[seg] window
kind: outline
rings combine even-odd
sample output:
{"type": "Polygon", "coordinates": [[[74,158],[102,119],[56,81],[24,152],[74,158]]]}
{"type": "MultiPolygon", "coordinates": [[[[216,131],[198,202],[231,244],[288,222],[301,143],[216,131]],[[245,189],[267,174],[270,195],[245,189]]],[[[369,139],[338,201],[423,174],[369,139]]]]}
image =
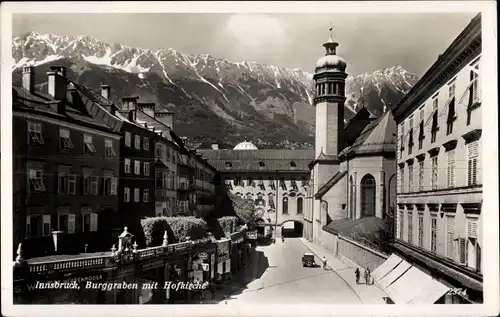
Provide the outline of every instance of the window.
{"type": "Polygon", "coordinates": [[[437,250],[437,218],[436,216],[432,216],[431,219],[431,250],[432,252],[436,252],[437,250]]]}
{"type": "Polygon", "coordinates": [[[131,171],[131,160],[126,158],[124,160],[124,172],[126,173],[130,173],[131,171]]]}
{"type": "Polygon", "coordinates": [[[83,180],[83,194],[86,195],[97,195],[98,193],[98,177],[87,173],[84,173],[83,180]]]}
{"type": "Polygon", "coordinates": [[[419,128],[419,134],[418,139],[419,143],[418,145],[418,149],[421,150],[423,146],[423,140],[425,139],[424,122],[424,109],[421,109],[419,112],[419,121],[420,119],[419,128]]]}
{"type": "Polygon", "coordinates": [[[470,125],[471,121],[472,112],[477,108],[479,101],[479,94],[478,90],[479,80],[479,64],[477,64],[470,72],[470,76],[469,97],[467,111],[467,118],[466,125],[470,125]]]}
{"type": "Polygon", "coordinates": [[[286,184],[284,178],[280,178],[280,185],[283,190],[286,190],[287,189],[286,184]]]}
{"type": "Polygon", "coordinates": [[[76,191],[76,175],[74,174],[69,174],[62,172],[61,171],[58,175],[58,193],[61,194],[70,194],[74,195],[76,191]]]}
{"type": "Polygon", "coordinates": [[[269,206],[270,208],[275,209],[275,207],[274,194],[269,194],[268,196],[268,200],[269,206]]]}
{"type": "Polygon", "coordinates": [[[145,176],[149,176],[150,174],[150,166],[149,162],[144,162],[143,169],[144,174],[145,176]]]}
{"type": "Polygon", "coordinates": [[[134,174],[139,175],[140,175],[140,161],[138,160],[134,160],[134,174]]]}
{"type": "Polygon", "coordinates": [[[93,144],[93,137],[90,135],[84,134],[84,153],[87,154],[92,154],[97,153],[97,152],[93,144]]]}
{"type": "Polygon", "coordinates": [[[423,237],[424,233],[423,222],[424,218],[423,215],[419,215],[418,218],[418,246],[423,247],[423,237]]]}
{"type": "Polygon", "coordinates": [[[126,187],[124,189],[124,202],[130,202],[130,188],[126,187]]]}
{"type": "Polygon", "coordinates": [[[455,258],[454,257],[454,233],[455,221],[454,216],[447,216],[446,219],[447,234],[446,239],[446,256],[451,259],[455,258]]]}
{"type": "Polygon", "coordinates": [[[297,200],[297,214],[302,214],[303,212],[303,198],[301,197],[300,196],[297,200]]]}
{"type": "Polygon", "coordinates": [[[455,185],[455,150],[449,150],[447,154],[447,186],[450,187],[454,187],[455,185]]]}
{"type": "Polygon", "coordinates": [[[146,151],[150,150],[149,149],[149,138],[145,137],[143,139],[143,149],[146,151]]]}
{"type": "Polygon", "coordinates": [[[408,144],[408,154],[412,154],[412,148],[414,143],[413,140],[413,114],[409,119],[409,127],[408,144]]]}
{"type": "Polygon", "coordinates": [[[468,163],[467,182],[468,186],[476,185],[478,183],[477,179],[477,175],[478,155],[479,157],[478,150],[478,141],[475,141],[468,144],[468,163]]]}
{"type": "Polygon", "coordinates": [[[74,148],[74,146],[71,140],[70,135],[70,131],[67,129],[60,129],[59,132],[60,145],[60,149],[65,150],[69,150],[74,148]]]}
{"type": "Polygon", "coordinates": [[[250,177],[248,177],[247,182],[247,186],[253,186],[256,184],[252,181],[254,180],[250,177]]]}
{"type": "Polygon", "coordinates": [[[105,139],[105,153],[106,157],[113,157],[117,156],[117,155],[113,147],[113,141],[109,139],[105,139]]]}
{"type": "Polygon", "coordinates": [[[409,244],[413,244],[413,213],[409,211],[408,214],[408,242],[409,244]]]}
{"type": "Polygon", "coordinates": [[[424,176],[424,161],[419,161],[419,173],[418,186],[418,190],[421,191],[423,190],[424,176]]]}
{"type": "Polygon", "coordinates": [[[446,136],[447,135],[449,135],[453,133],[453,124],[456,118],[455,105],[455,98],[453,98],[450,102],[448,106],[447,128],[446,136]]]}
{"type": "Polygon", "coordinates": [[[144,189],[143,192],[143,202],[147,202],[145,203],[149,202],[149,189],[144,189]]]}
{"type": "Polygon", "coordinates": [[[265,163],[263,162],[259,162],[259,167],[265,167],[265,163]]]}
{"type": "Polygon", "coordinates": [[[296,164],[293,160],[291,163],[290,161],[290,165],[292,168],[296,167],[296,164]]]}
{"type": "Polygon", "coordinates": [[[272,188],[270,189],[275,189],[275,185],[273,177],[269,177],[269,186],[272,188]]]}
{"type": "Polygon", "coordinates": [[[162,158],[162,145],[160,143],[156,143],[155,146],[155,158],[160,159],[162,158]]]}
{"type": "Polygon", "coordinates": [[[51,234],[51,215],[30,215],[26,217],[26,234],[28,237],[32,237],[47,236],[51,234]]]}
{"type": "Polygon", "coordinates": [[[298,185],[297,187],[296,179],[294,178],[292,178],[290,182],[291,186],[293,189],[298,190],[298,185]]]}
{"type": "Polygon", "coordinates": [[[69,207],[67,210],[58,212],[58,230],[67,233],[75,233],[75,214],[70,214],[69,211],[69,207]]]}
{"type": "Polygon", "coordinates": [[[90,208],[83,208],[82,211],[82,232],[93,232],[97,231],[97,227],[98,223],[97,222],[98,216],[96,213],[92,213],[90,208]]]}
{"type": "Polygon", "coordinates": [[[45,192],[46,188],[44,184],[44,180],[43,171],[41,170],[29,169],[29,191],[32,192],[45,192]]]}
{"type": "Polygon", "coordinates": [[[404,166],[403,166],[401,167],[400,168],[400,192],[404,193],[404,166]]]}
{"type": "Polygon", "coordinates": [[[131,133],[129,132],[125,132],[125,146],[130,147],[131,147],[131,133]]]}
{"type": "Polygon", "coordinates": [[[468,240],[464,250],[466,255],[464,264],[472,268],[476,269],[477,273],[481,271],[481,248],[478,239],[477,231],[478,229],[478,224],[477,219],[473,218],[467,218],[467,236],[468,240]]]}
{"type": "Polygon", "coordinates": [[[402,239],[403,239],[404,229],[404,212],[402,209],[399,213],[399,238],[402,239]]]}
{"type": "Polygon", "coordinates": [[[413,164],[412,164],[408,166],[409,181],[408,182],[408,191],[411,192],[413,191],[413,164]]]}
{"type": "Polygon", "coordinates": [[[30,144],[44,144],[44,141],[42,131],[42,123],[28,122],[28,137],[29,135],[28,142],[30,144]]]}
{"type": "Polygon", "coordinates": [[[103,178],[104,182],[104,195],[116,195],[117,191],[117,184],[118,178],[116,177],[110,176],[106,176],[103,178]]]}
{"type": "Polygon", "coordinates": [[[140,190],[139,188],[135,188],[134,191],[134,202],[140,202],[140,190]]]}
{"type": "Polygon", "coordinates": [[[161,189],[163,189],[165,185],[163,184],[165,184],[164,180],[166,177],[164,172],[156,172],[155,175],[155,184],[156,188],[161,189]]]}
{"type": "Polygon", "coordinates": [[[141,148],[141,137],[139,135],[135,135],[135,140],[134,144],[135,149],[140,150],[141,148]]]}
{"type": "Polygon", "coordinates": [[[400,149],[401,153],[400,151],[401,157],[404,150],[404,141],[405,137],[404,132],[405,128],[404,130],[404,122],[400,127],[401,132],[400,137],[400,149]]]}
{"type": "Polygon", "coordinates": [[[439,129],[438,124],[438,98],[435,98],[433,101],[433,116],[431,130],[431,143],[433,143],[436,141],[437,133],[439,129]]]}
{"type": "Polygon", "coordinates": [[[226,162],[225,164],[226,168],[231,168],[232,166],[231,162],[226,162]]]}
{"type": "Polygon", "coordinates": [[[282,213],[284,214],[288,214],[288,199],[287,197],[283,197],[282,204],[282,211],[283,209],[282,213]]]}
{"type": "Polygon", "coordinates": [[[242,186],[243,182],[242,184],[242,180],[241,177],[237,177],[234,182],[234,185],[237,186],[242,186]]]}
{"type": "Polygon", "coordinates": [[[435,156],[431,158],[432,167],[431,182],[431,188],[434,189],[432,190],[437,189],[438,185],[438,158],[439,157],[435,156]]]}

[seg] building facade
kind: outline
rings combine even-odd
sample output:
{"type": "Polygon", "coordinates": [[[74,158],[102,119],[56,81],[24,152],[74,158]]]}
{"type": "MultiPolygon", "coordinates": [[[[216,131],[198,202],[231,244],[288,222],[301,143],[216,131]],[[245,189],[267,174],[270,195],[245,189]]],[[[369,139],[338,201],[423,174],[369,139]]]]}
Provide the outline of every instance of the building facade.
{"type": "Polygon", "coordinates": [[[463,294],[447,295],[440,299],[447,303],[482,302],[482,271],[484,264],[481,257],[483,220],[481,215],[482,195],[482,149],[481,134],[482,128],[481,93],[481,18],[478,14],[439,58],[396,108],[395,116],[398,126],[398,157],[397,215],[395,251],[420,266],[427,274],[433,274],[438,267],[442,283],[449,287],[464,289],[463,294]]]}
{"type": "MultiPolygon", "coordinates": [[[[237,145],[232,149],[220,149],[214,144],[211,149],[200,150],[203,156],[207,158],[209,164],[215,167],[220,175],[221,183],[225,185],[227,192],[255,201],[258,218],[261,225],[260,234],[265,235],[270,235],[274,227],[283,226],[285,230],[294,228],[296,234],[303,235],[304,215],[307,203],[307,189],[309,185],[309,170],[308,163],[315,157],[312,150],[274,150],[266,149],[260,150],[251,143],[246,141],[237,145]]],[[[281,231],[279,227],[275,235],[281,236],[281,231]]]]}
{"type": "Polygon", "coordinates": [[[191,151],[189,163],[192,170],[191,181],[190,183],[192,192],[191,196],[194,207],[193,211],[195,216],[200,217],[207,218],[210,213],[214,210],[216,201],[215,196],[215,181],[216,171],[214,167],[212,167],[200,153],[196,151],[191,151]]]}
{"type": "Polygon", "coordinates": [[[73,248],[83,248],[86,243],[90,250],[99,248],[99,238],[92,240],[92,233],[112,228],[112,219],[118,214],[118,195],[120,142],[119,123],[112,127],[96,122],[85,107],[73,85],[67,81],[64,67],[54,67],[47,73],[48,93],[36,91],[34,85],[34,71],[32,67],[25,67],[23,71],[23,87],[13,87],[14,201],[14,245],[23,242],[26,252],[32,255],[54,249],[52,240],[53,231],[73,236],[66,238],[74,242],[73,248]],[[73,240],[76,236],[80,236],[81,240],[73,240]]]}

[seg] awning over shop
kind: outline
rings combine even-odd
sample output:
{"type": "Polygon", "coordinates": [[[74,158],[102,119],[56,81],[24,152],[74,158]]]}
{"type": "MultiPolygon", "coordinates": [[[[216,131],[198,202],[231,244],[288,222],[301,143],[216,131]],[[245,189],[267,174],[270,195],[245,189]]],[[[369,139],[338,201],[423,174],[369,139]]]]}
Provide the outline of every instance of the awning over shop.
{"type": "Polygon", "coordinates": [[[387,294],[396,304],[433,304],[448,291],[448,287],[433,278],[396,255],[393,254],[371,274],[374,280],[387,294]]]}

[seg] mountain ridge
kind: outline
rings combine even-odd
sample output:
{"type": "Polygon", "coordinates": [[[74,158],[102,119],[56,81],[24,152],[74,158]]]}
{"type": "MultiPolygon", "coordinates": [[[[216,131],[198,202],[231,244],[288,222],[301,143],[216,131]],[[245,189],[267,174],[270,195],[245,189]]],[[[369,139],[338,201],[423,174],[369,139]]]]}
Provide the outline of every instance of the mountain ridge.
{"type": "MultiPolygon", "coordinates": [[[[110,84],[115,91],[113,102],[120,102],[118,97],[135,93],[156,103],[161,108],[167,108],[178,115],[180,134],[205,142],[234,144],[246,137],[261,147],[278,147],[307,148],[313,145],[314,118],[312,74],[303,71],[255,62],[233,62],[207,54],[195,55],[186,54],[170,48],[156,50],[137,48],[115,43],[107,43],[90,36],[61,36],[31,32],[22,37],[13,38],[12,55],[14,64],[13,73],[19,80],[18,68],[26,64],[34,65],[38,69],[44,69],[48,66],[62,63],[69,68],[68,76],[77,82],[95,88],[102,84],[110,84]],[[205,124],[201,130],[198,123],[205,124]],[[208,131],[215,134],[209,136],[208,131]]],[[[418,80],[414,74],[409,73],[399,65],[382,70],[348,77],[346,84],[345,120],[351,118],[364,103],[370,111],[378,116],[394,106],[418,80]]]]}

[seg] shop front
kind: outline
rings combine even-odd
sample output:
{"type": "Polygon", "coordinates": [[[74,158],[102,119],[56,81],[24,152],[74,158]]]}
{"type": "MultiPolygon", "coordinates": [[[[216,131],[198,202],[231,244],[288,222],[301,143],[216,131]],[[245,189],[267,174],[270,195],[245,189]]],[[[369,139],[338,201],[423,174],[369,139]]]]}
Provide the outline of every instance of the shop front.
{"type": "Polygon", "coordinates": [[[171,259],[165,266],[165,284],[161,286],[164,288],[166,301],[169,304],[183,304],[188,302],[188,293],[186,289],[176,289],[173,287],[164,287],[166,284],[171,286],[176,285],[179,283],[186,282],[188,279],[188,257],[181,259],[171,259]]]}
{"type": "Polygon", "coordinates": [[[246,263],[244,254],[245,250],[243,246],[245,238],[245,232],[238,232],[231,235],[231,264],[232,262],[231,270],[233,274],[239,273],[246,263]]]}
{"type": "Polygon", "coordinates": [[[211,288],[209,287],[213,278],[214,265],[216,250],[215,243],[213,248],[206,248],[206,250],[193,252],[190,256],[188,266],[190,270],[188,274],[188,282],[193,283],[193,285],[202,287],[195,287],[190,291],[189,296],[190,302],[195,302],[202,301],[207,298],[210,292],[211,288]]]}
{"type": "Polygon", "coordinates": [[[231,243],[231,239],[224,239],[217,241],[217,253],[216,258],[217,268],[215,276],[215,281],[222,282],[230,279],[231,273],[231,261],[230,254],[231,246],[230,248],[231,243]]]}

